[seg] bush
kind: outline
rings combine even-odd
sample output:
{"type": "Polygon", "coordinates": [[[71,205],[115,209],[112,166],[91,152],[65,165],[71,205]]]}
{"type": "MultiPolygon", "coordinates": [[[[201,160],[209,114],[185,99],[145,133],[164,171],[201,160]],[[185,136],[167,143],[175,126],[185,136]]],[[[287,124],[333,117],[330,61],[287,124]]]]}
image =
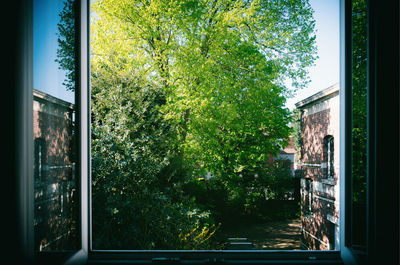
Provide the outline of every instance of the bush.
{"type": "Polygon", "coordinates": [[[232,222],[232,219],[254,218],[263,219],[277,219],[285,217],[294,217],[298,211],[298,205],[299,199],[297,195],[299,187],[299,179],[295,178],[291,175],[290,160],[275,160],[274,162],[265,164],[256,172],[241,172],[241,174],[226,178],[216,177],[207,180],[203,178],[195,179],[185,184],[184,189],[185,193],[189,194],[195,198],[196,205],[202,209],[210,210],[217,222],[226,223],[232,222]]]}
{"type": "Polygon", "coordinates": [[[186,175],[184,167],[178,167],[180,157],[174,152],[169,141],[173,127],[161,116],[160,107],[166,102],[163,93],[156,87],[146,84],[138,84],[136,80],[113,75],[109,70],[106,77],[98,75],[93,78],[92,139],[92,187],[93,245],[95,249],[175,249],[208,248],[216,228],[209,212],[198,209],[190,198],[183,194],[181,187],[186,175]],[[191,236],[178,237],[190,233],[191,236]]]}

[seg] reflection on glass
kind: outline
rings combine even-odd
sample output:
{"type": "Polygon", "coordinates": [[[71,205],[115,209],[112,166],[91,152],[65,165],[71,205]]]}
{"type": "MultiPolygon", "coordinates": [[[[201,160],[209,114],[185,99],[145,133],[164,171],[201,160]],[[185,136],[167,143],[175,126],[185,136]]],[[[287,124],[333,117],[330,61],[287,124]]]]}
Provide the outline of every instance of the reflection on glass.
{"type": "Polygon", "coordinates": [[[79,246],[79,178],[77,160],[75,89],[75,23],[74,1],[34,0],[34,39],[33,43],[34,55],[34,85],[33,98],[34,164],[34,211],[35,251],[44,251],[77,250],[79,246]]]}
{"type": "Polygon", "coordinates": [[[352,228],[351,241],[352,247],[356,250],[365,250],[366,242],[366,194],[367,156],[367,88],[367,4],[365,0],[355,0],[352,7],[353,55],[352,82],[353,117],[352,140],[353,155],[352,160],[352,228]]]}

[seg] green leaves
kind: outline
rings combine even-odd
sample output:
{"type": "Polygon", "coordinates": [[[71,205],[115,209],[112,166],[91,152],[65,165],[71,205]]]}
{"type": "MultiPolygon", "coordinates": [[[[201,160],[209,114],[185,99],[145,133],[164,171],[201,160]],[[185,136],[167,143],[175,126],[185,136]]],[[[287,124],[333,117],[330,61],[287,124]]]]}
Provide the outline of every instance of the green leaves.
{"type": "MultiPolygon", "coordinates": [[[[284,108],[285,98],[293,92],[284,85],[289,78],[297,90],[307,85],[307,69],[315,59],[314,19],[308,1],[270,0],[239,1],[216,0],[157,0],[153,1],[129,0],[99,0],[94,3],[91,27],[92,89],[92,131],[94,196],[98,196],[94,207],[111,227],[130,227],[133,236],[120,245],[132,244],[140,248],[177,247],[184,243],[185,248],[207,246],[187,241],[185,235],[197,227],[201,233],[193,237],[209,239],[208,235],[215,233],[211,218],[206,222],[202,216],[208,211],[186,216],[196,207],[189,198],[195,195],[181,189],[211,171],[225,201],[230,205],[238,204],[249,210],[253,202],[263,197],[263,189],[268,183],[250,180],[244,176],[265,175],[265,160],[279,152],[281,139],[287,139],[291,130],[288,126],[290,119],[289,110],[284,108]],[[138,217],[130,216],[127,212],[140,214],[155,230],[157,225],[164,228],[164,232],[157,230],[163,237],[152,234],[147,241],[142,238],[139,231],[149,231],[149,227],[138,217]],[[183,241],[172,240],[172,235],[182,234],[183,241]],[[157,209],[159,213],[155,218],[150,209],[157,209]],[[174,226],[168,224],[167,220],[174,220],[174,226]]],[[[102,227],[101,219],[96,219],[97,230],[102,227]]]]}
{"type": "Polygon", "coordinates": [[[208,212],[198,210],[182,192],[179,187],[184,173],[177,171],[181,165],[174,160],[173,151],[169,142],[171,135],[171,126],[161,115],[160,108],[165,102],[165,96],[159,88],[143,83],[138,79],[108,69],[104,79],[101,69],[92,78],[93,91],[92,96],[92,190],[94,245],[95,249],[176,249],[205,248],[210,244],[209,237],[194,244],[186,240],[179,239],[178,234],[187,233],[197,226],[201,229],[212,226],[213,222],[208,212]]]}
{"type": "Polygon", "coordinates": [[[60,21],[57,25],[57,39],[59,47],[57,49],[57,58],[55,61],[59,63],[59,68],[66,71],[66,78],[63,83],[66,87],[67,90],[75,91],[75,69],[76,65],[75,40],[75,36],[76,32],[75,27],[75,1],[71,0],[66,0],[64,3],[64,7],[60,15],[60,21]]]}

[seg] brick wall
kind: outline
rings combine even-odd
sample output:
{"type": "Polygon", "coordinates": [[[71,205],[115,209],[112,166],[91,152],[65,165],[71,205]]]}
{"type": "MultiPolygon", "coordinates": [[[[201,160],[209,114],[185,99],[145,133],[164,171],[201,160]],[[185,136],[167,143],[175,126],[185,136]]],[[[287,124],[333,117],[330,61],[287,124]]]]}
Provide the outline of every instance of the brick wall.
{"type": "Polygon", "coordinates": [[[75,174],[75,161],[73,131],[73,105],[35,90],[34,95],[33,126],[34,124],[34,194],[35,198],[34,205],[35,250],[39,251],[46,251],[78,249],[78,207],[77,178],[75,174]]]}
{"type": "Polygon", "coordinates": [[[301,135],[303,144],[302,149],[302,163],[318,164],[323,162],[323,140],[326,135],[328,135],[328,129],[330,122],[330,109],[326,109],[316,113],[306,116],[302,118],[302,130],[301,135]]]}
{"type": "Polygon", "coordinates": [[[338,92],[322,96],[315,99],[314,101],[310,100],[304,105],[299,108],[302,112],[301,125],[301,138],[302,142],[301,151],[301,178],[300,182],[301,200],[301,216],[302,228],[301,243],[303,248],[313,250],[331,250],[338,247],[339,193],[339,114],[339,96],[338,92]],[[327,171],[327,162],[326,139],[330,136],[334,136],[334,173],[333,178],[328,176],[327,171]],[[311,202],[311,212],[309,206],[311,202]]]}

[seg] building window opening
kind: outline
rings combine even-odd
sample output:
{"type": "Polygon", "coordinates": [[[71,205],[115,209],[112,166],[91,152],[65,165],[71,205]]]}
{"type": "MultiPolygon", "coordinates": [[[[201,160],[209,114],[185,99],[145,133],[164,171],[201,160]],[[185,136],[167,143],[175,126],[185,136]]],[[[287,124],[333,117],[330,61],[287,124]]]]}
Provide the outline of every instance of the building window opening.
{"type": "Polygon", "coordinates": [[[326,165],[326,177],[329,178],[333,179],[335,175],[334,164],[334,137],[332,136],[328,136],[324,138],[324,157],[326,165]]]}
{"type": "Polygon", "coordinates": [[[41,181],[44,175],[45,170],[46,158],[45,143],[44,139],[40,138],[36,138],[34,141],[34,169],[35,181],[41,181]]]}
{"type": "Polygon", "coordinates": [[[306,215],[309,215],[307,216],[312,217],[313,209],[313,181],[310,179],[306,179],[306,215]]]}

